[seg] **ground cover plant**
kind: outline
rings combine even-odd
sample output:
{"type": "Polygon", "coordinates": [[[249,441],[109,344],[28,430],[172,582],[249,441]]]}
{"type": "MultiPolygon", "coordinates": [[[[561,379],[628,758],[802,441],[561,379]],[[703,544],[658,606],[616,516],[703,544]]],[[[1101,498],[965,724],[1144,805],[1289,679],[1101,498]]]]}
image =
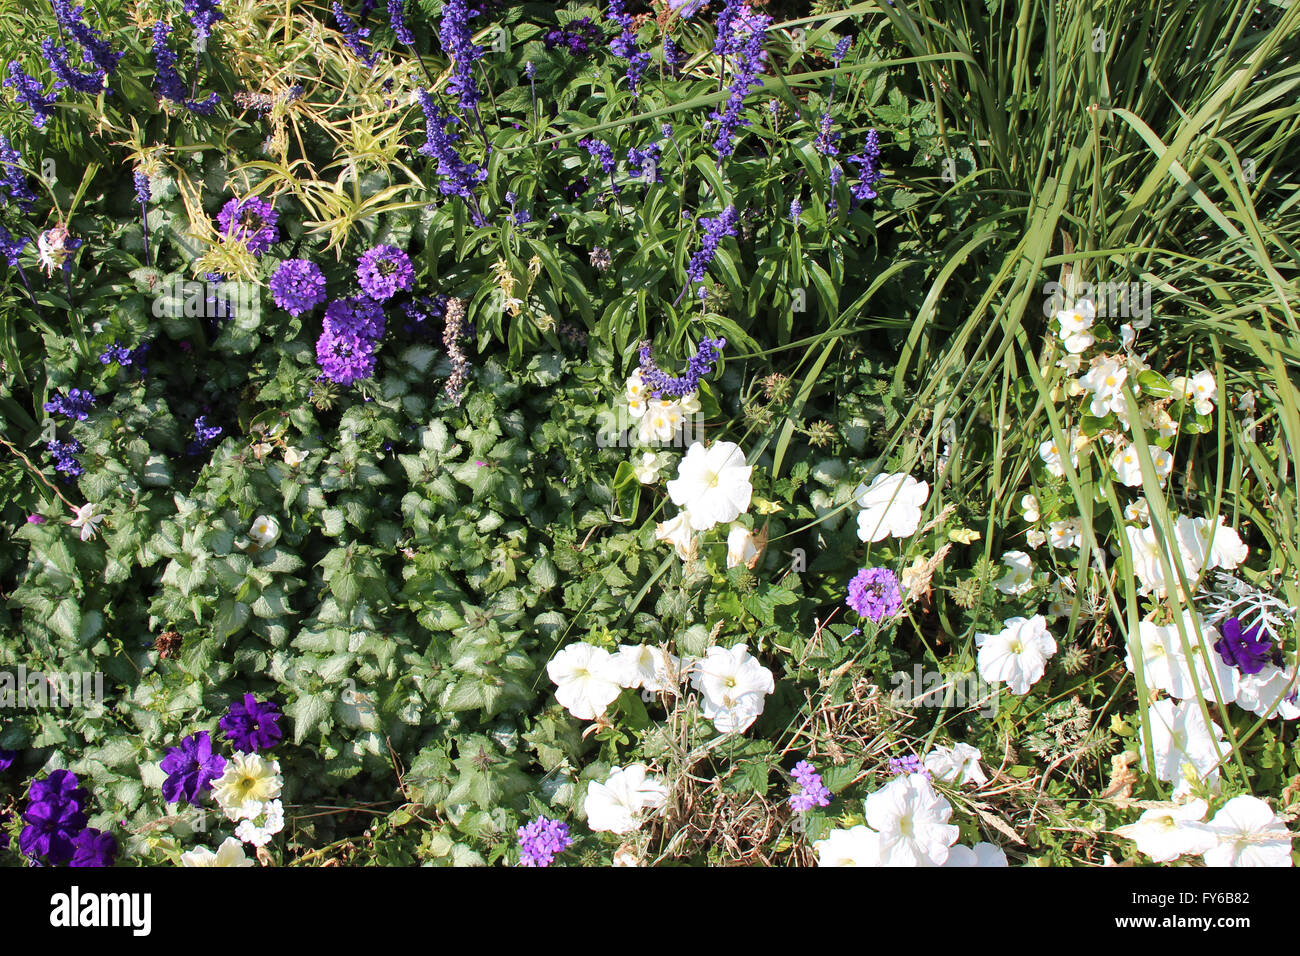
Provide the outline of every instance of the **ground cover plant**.
{"type": "Polygon", "coordinates": [[[1300,199],[1297,4],[964,0],[583,2],[202,0],[0,3],[0,789],[0,860],[13,865],[433,865],[1290,866],[1300,795],[1298,644],[1300,517],[1292,449],[1300,443],[1300,199]]]}

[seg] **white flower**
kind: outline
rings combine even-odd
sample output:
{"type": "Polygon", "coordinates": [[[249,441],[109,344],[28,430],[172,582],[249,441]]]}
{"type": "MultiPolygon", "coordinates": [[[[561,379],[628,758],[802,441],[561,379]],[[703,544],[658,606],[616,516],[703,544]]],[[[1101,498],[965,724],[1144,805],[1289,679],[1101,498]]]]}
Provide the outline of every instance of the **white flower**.
{"type": "Polygon", "coordinates": [[[1024,494],[1020,500],[1020,506],[1024,520],[1030,523],[1036,522],[1040,516],[1040,503],[1034,494],[1024,494]]]}
{"type": "Polygon", "coordinates": [[[861,541],[877,542],[891,536],[901,538],[908,537],[917,531],[922,515],[922,509],[929,495],[928,482],[919,481],[904,473],[877,475],[869,487],[860,488],[857,503],[863,509],[858,516],[858,535],[861,541]]]}
{"type": "Polygon", "coordinates": [[[1144,524],[1149,524],[1150,520],[1148,504],[1144,496],[1139,496],[1138,498],[1126,505],[1123,512],[1126,520],[1144,524]]]}
{"type": "Polygon", "coordinates": [[[230,821],[245,819],[250,804],[260,805],[276,799],[281,793],[283,782],[278,761],[266,758],[259,754],[246,754],[237,751],[226,763],[223,775],[213,783],[213,797],[230,821]]]}
{"type": "Polygon", "coordinates": [[[1040,547],[1046,542],[1047,538],[1046,534],[1039,529],[1035,528],[1031,528],[1026,533],[1026,542],[1030,548],[1036,549],[1040,547]]]}
{"type": "Polygon", "coordinates": [[[1249,549],[1242,541],[1235,529],[1227,525],[1224,518],[1216,515],[1213,522],[1200,518],[1178,517],[1175,524],[1175,532],[1180,550],[1191,557],[1197,568],[1233,570],[1248,557],[1249,549]]]}
{"type": "Polygon", "coordinates": [[[1154,470],[1161,488],[1163,488],[1167,479],[1173,471],[1174,460],[1172,454],[1168,451],[1153,445],[1148,447],[1154,470]]]}
{"type": "MultiPolygon", "coordinates": [[[[1111,464],[1117,475],[1119,481],[1123,484],[1130,487],[1139,487],[1143,482],[1140,461],[1136,451],[1136,446],[1131,442],[1126,442],[1116,449],[1111,459],[1111,464]]],[[[1150,446],[1153,453],[1159,450],[1154,446],[1150,446]]]]}
{"type": "Polygon", "coordinates": [[[1237,673],[1237,685],[1236,704],[1260,717],[1272,718],[1279,716],[1286,720],[1300,719],[1300,713],[1294,667],[1284,670],[1268,662],[1261,671],[1252,675],[1237,673]]]}
{"type": "Polygon", "coordinates": [[[705,717],[713,722],[715,729],[724,734],[744,732],[764,710],[766,696],[775,690],[773,673],[751,656],[746,645],[742,643],[727,649],[715,646],[709,648],[706,657],[694,665],[691,679],[692,685],[704,694],[703,711],[705,717]]]}
{"type": "Polygon", "coordinates": [[[104,520],[104,515],[97,510],[97,505],[89,502],[75,509],[76,518],[69,522],[70,526],[80,530],[80,540],[84,542],[95,536],[98,524],[104,520]]]}
{"type": "Polygon", "coordinates": [[[1292,867],[1291,851],[1293,835],[1281,818],[1274,813],[1268,803],[1261,799],[1250,795],[1239,795],[1229,800],[1208,823],[1199,825],[1217,842],[1203,854],[1206,865],[1214,867],[1292,867]]]}
{"type": "Polygon", "coordinates": [[[37,245],[40,264],[46,273],[52,275],[55,271],[64,266],[65,261],[72,251],[67,245],[70,235],[69,231],[63,223],[59,223],[54,227],[39,234],[37,245]]]}
{"type": "MultiPolygon", "coordinates": [[[[1218,779],[1218,764],[1228,753],[1221,728],[1212,721],[1207,725],[1198,700],[1186,700],[1178,704],[1165,698],[1149,707],[1147,725],[1150,729],[1151,745],[1155,760],[1154,774],[1158,780],[1169,782],[1180,781],[1175,794],[1185,791],[1186,776],[1183,771],[1184,764],[1189,765],[1196,778],[1212,782],[1218,779]]],[[[1145,745],[1140,748],[1141,769],[1149,772],[1145,745]]]]}
{"type": "Polygon", "coordinates": [[[729,568],[736,567],[742,564],[751,569],[755,566],[761,554],[761,550],[752,531],[739,523],[735,523],[731,525],[727,540],[727,561],[725,565],[729,568]]]}
{"type": "Polygon", "coordinates": [[[1032,618],[1014,617],[1004,621],[1004,629],[998,634],[976,634],[977,663],[980,676],[990,682],[1005,682],[1012,694],[1023,695],[1044,675],[1047,660],[1057,651],[1056,642],[1047,629],[1046,620],[1041,614],[1032,618]]]}
{"type": "Polygon", "coordinates": [[[1105,357],[1094,361],[1089,371],[1078,380],[1081,387],[1093,394],[1088,411],[1097,418],[1104,418],[1107,414],[1125,407],[1125,400],[1122,389],[1128,374],[1127,367],[1111,357],[1105,357]]]}
{"type": "Polygon", "coordinates": [[[893,779],[865,799],[866,823],[879,834],[881,866],[942,866],[947,860],[949,849],[959,836],[959,828],[948,823],[952,810],[951,805],[933,789],[928,778],[921,774],[910,774],[893,779]]]}
{"type": "Polygon", "coordinates": [[[1213,375],[1209,370],[1203,370],[1189,379],[1183,376],[1177,376],[1168,381],[1177,398],[1192,401],[1196,412],[1201,415],[1208,415],[1212,413],[1217,393],[1217,385],[1213,375]]]}
{"type": "Polygon", "coordinates": [[[584,804],[588,825],[594,831],[621,834],[631,832],[639,828],[646,810],[662,807],[667,800],[667,790],[657,777],[647,774],[646,765],[638,763],[624,768],[615,768],[603,783],[593,782],[589,784],[584,804]]]}
{"type": "Polygon", "coordinates": [[[979,764],[982,755],[979,749],[964,743],[957,743],[951,748],[940,746],[936,747],[925,756],[924,765],[935,779],[958,786],[968,783],[973,783],[979,786],[987,782],[987,778],[979,764]]]}
{"type": "Polygon", "coordinates": [[[1074,303],[1074,308],[1056,313],[1056,318],[1060,326],[1060,335],[1067,351],[1073,354],[1082,353],[1096,341],[1089,330],[1093,323],[1095,315],[1095,307],[1090,299],[1082,299],[1074,303]]]}
{"type": "Polygon", "coordinates": [[[1144,407],[1141,416],[1144,427],[1156,430],[1161,438],[1173,438],[1178,432],[1178,423],[1173,419],[1162,405],[1153,403],[1144,407]]]}
{"type": "Polygon", "coordinates": [[[678,399],[678,405],[683,415],[693,415],[699,413],[702,409],[702,407],[697,390],[682,396],[678,399]]]}
{"type": "Polygon", "coordinates": [[[241,841],[233,837],[227,837],[215,852],[201,845],[181,855],[179,864],[183,867],[251,867],[255,865],[254,861],[246,856],[241,841]]]}
{"type": "MultiPolygon", "coordinates": [[[[1063,477],[1065,473],[1060,450],[1055,440],[1050,437],[1039,446],[1039,455],[1045,464],[1049,473],[1057,477],[1063,477]]],[[[1067,436],[1070,447],[1070,459],[1072,466],[1077,467],[1078,461],[1078,452],[1089,440],[1075,429],[1071,429],[1067,436]]]]}
{"type": "Polygon", "coordinates": [[[1018,596],[1026,593],[1032,589],[1033,564],[1029,555],[1022,551],[1009,551],[1002,555],[1001,562],[1007,569],[1006,573],[994,583],[995,587],[1004,594],[1018,596]]]}
{"type": "Polygon", "coordinates": [[[694,441],[678,467],[678,477],[666,484],[671,501],[690,512],[690,523],[695,530],[707,531],[719,523],[732,521],[749,509],[752,492],[750,480],[752,466],[746,464],[744,454],[734,442],[718,441],[706,449],[702,443],[694,441]]]}
{"type": "Polygon", "coordinates": [[[265,846],[275,834],[280,832],[284,825],[283,806],[279,799],[261,803],[249,800],[241,811],[243,818],[236,828],[235,834],[240,840],[258,847],[265,846]]]}
{"type": "Polygon", "coordinates": [[[1048,586],[1048,595],[1049,602],[1046,617],[1053,620],[1062,617],[1069,617],[1072,613],[1075,597],[1074,593],[1061,578],[1055,578],[1048,586]]]}
{"type": "Polygon", "coordinates": [[[251,525],[248,533],[249,537],[258,548],[263,549],[271,547],[279,538],[281,530],[275,519],[264,515],[259,515],[251,525]]]}
{"type": "Polygon", "coordinates": [[[696,552],[695,531],[691,523],[691,516],[687,510],[682,510],[671,520],[656,524],[655,536],[656,540],[665,540],[672,544],[678,555],[683,561],[689,560],[696,552]]]}
{"type": "Polygon", "coordinates": [[[556,700],[575,717],[586,720],[593,720],[603,715],[606,709],[621,693],[619,680],[621,672],[616,659],[604,649],[582,642],[577,642],[566,647],[547,663],[548,677],[557,685],[556,700]]]}
{"type": "Polygon", "coordinates": [[[831,829],[825,838],[812,844],[820,867],[881,867],[880,835],[866,826],[861,825],[846,829],[831,829]]]}
{"type": "Polygon", "coordinates": [[[639,461],[634,464],[634,475],[640,483],[649,485],[658,481],[660,471],[662,466],[656,453],[647,451],[642,454],[639,461]]]}
{"type": "Polygon", "coordinates": [[[626,381],[626,396],[629,401],[638,400],[644,400],[646,396],[646,392],[645,387],[640,369],[638,367],[626,381]]]}
{"type": "MultiPolygon", "coordinates": [[[[1141,649],[1143,674],[1147,687],[1163,690],[1180,700],[1198,696],[1214,701],[1216,686],[1224,702],[1232,702],[1237,696],[1237,670],[1226,664],[1212,648],[1220,636],[1217,631],[1185,608],[1182,617],[1183,632],[1186,636],[1194,664],[1189,664],[1176,623],[1159,626],[1148,620],[1139,621],[1138,642],[1141,649]],[[1198,622],[1205,647],[1210,649],[1207,656],[1196,636],[1198,622]]],[[[1130,672],[1136,673],[1133,652],[1130,647],[1124,663],[1130,672]]]]}
{"type": "Polygon", "coordinates": [[[999,847],[989,842],[981,842],[971,848],[958,844],[951,846],[948,857],[943,866],[948,867],[1009,867],[1005,852],[999,847]]]}
{"type": "Polygon", "coordinates": [[[649,401],[645,412],[640,418],[638,433],[639,438],[642,443],[666,442],[672,439],[682,421],[681,413],[676,403],[670,400],[663,399],[649,401]]]}
{"type": "Polygon", "coordinates": [[[309,453],[298,449],[294,447],[286,447],[284,451],[284,460],[286,465],[292,468],[296,468],[309,457],[309,453]]]}
{"type": "Polygon", "coordinates": [[[1129,350],[1136,338],[1136,333],[1130,323],[1123,323],[1120,327],[1121,345],[1125,350],[1129,350]]]}
{"type": "Polygon", "coordinates": [[[647,405],[644,399],[629,399],[627,403],[628,414],[635,419],[640,419],[644,416],[647,409],[647,405]]]}
{"type": "Polygon", "coordinates": [[[1082,528],[1080,518],[1070,518],[1049,523],[1048,537],[1052,547],[1059,549],[1077,549],[1082,540],[1082,528]]]}
{"type": "MultiPolygon", "coordinates": [[[[1126,525],[1125,532],[1130,544],[1133,569],[1141,585],[1139,592],[1144,595],[1152,594],[1159,598],[1167,596],[1170,582],[1166,580],[1159,542],[1154,527],[1149,525],[1141,529],[1126,525]]],[[[1172,548],[1171,561],[1175,576],[1172,583],[1176,591],[1181,594],[1183,589],[1177,575],[1180,566],[1189,584],[1195,582],[1201,570],[1198,560],[1182,547],[1182,541],[1176,533],[1169,544],[1172,548]]]]}
{"type": "Polygon", "coordinates": [[[677,693],[677,680],[682,670],[679,658],[656,646],[645,644],[637,645],[626,644],[620,645],[617,663],[620,674],[619,682],[622,687],[657,692],[677,693]]]}
{"type": "Polygon", "coordinates": [[[1135,842],[1138,851],[1150,857],[1153,862],[1162,863],[1170,862],[1185,854],[1202,854],[1213,846],[1217,840],[1202,829],[1187,824],[1203,821],[1208,807],[1204,800],[1193,799],[1184,804],[1169,804],[1145,810],[1136,822],[1117,828],[1115,833],[1135,842]]]}

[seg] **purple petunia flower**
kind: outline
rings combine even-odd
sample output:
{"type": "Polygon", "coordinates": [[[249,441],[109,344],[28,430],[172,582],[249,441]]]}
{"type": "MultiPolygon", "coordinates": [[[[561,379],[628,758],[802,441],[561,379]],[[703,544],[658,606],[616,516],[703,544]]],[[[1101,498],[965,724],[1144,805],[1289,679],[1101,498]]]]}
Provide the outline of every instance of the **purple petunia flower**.
{"type": "Polygon", "coordinates": [[[3,85],[14,88],[16,100],[31,109],[33,114],[32,123],[33,127],[42,131],[53,114],[51,109],[57,98],[52,94],[46,94],[43,83],[25,73],[18,61],[11,61],[8,66],[9,77],[3,81],[3,85]]]}
{"type": "Polygon", "coordinates": [[[1213,646],[1225,663],[1248,675],[1258,674],[1275,655],[1276,650],[1263,628],[1259,626],[1243,631],[1240,620],[1234,617],[1224,621],[1220,629],[1222,636],[1213,646]]]}
{"type": "Polygon", "coordinates": [[[234,198],[227,201],[218,215],[218,221],[222,235],[244,242],[251,253],[258,257],[280,239],[277,226],[278,214],[271,204],[258,197],[251,197],[241,202],[234,198]]]}
{"type": "Polygon", "coordinates": [[[29,789],[27,807],[22,816],[27,825],[19,836],[19,847],[22,853],[33,859],[44,857],[46,862],[55,865],[64,863],[71,859],[75,851],[74,838],[86,827],[87,817],[85,811],[89,798],[87,792],[79,786],[76,775],[66,770],[55,770],[42,779],[34,781],[29,789]]]}
{"type": "Polygon", "coordinates": [[[162,786],[164,798],[169,803],[178,803],[182,800],[197,807],[200,803],[202,795],[211,789],[212,781],[224,774],[226,761],[219,753],[213,752],[211,739],[208,732],[202,731],[184,738],[179,746],[170,749],[161,762],[160,769],[168,775],[162,786]]]}
{"type": "Polygon", "coordinates": [[[541,816],[517,830],[518,844],[521,854],[520,865],[527,867],[549,867],[556,855],[572,845],[573,841],[567,824],[541,816]]]}
{"type": "Polygon", "coordinates": [[[877,623],[885,617],[895,614],[902,606],[900,582],[892,570],[880,567],[860,570],[849,583],[846,604],[860,615],[877,623]]]}
{"type": "Polygon", "coordinates": [[[116,838],[110,833],[91,828],[80,831],[73,840],[74,852],[68,866],[73,867],[107,867],[112,866],[118,850],[116,838]]]}
{"type": "Polygon", "coordinates": [[[710,374],[726,342],[725,338],[713,339],[703,338],[700,343],[695,354],[689,361],[686,373],[680,377],[672,377],[660,370],[653,360],[650,340],[643,341],[640,350],[640,369],[642,380],[651,397],[658,398],[663,396],[680,397],[698,390],[700,377],[710,374]]]}
{"type": "MultiPolygon", "coordinates": [[[[0,749],[0,772],[7,771],[16,759],[18,755],[18,751],[0,749]]],[[[40,517],[38,516],[29,516],[29,522],[32,517],[40,517]]],[[[45,519],[41,519],[39,523],[43,523],[45,519]]]]}
{"type": "Polygon", "coordinates": [[[815,807],[824,807],[830,804],[831,794],[823,784],[821,776],[816,772],[812,764],[806,761],[801,761],[792,769],[792,775],[800,788],[793,791],[787,802],[795,812],[804,812],[815,807]]]}
{"type": "Polygon", "coordinates": [[[277,723],[283,715],[278,706],[272,701],[259,702],[253,693],[244,693],[243,700],[232,703],[227,714],[220,719],[219,725],[223,733],[239,752],[256,753],[271,749],[282,740],[283,733],[277,723]]]}
{"type": "Polygon", "coordinates": [[[310,311],[326,300],[326,279],[320,268],[311,261],[302,259],[290,259],[282,262],[269,281],[268,286],[276,304],[294,316],[310,311]]]}
{"type": "Polygon", "coordinates": [[[704,229],[700,249],[692,255],[687,267],[688,284],[697,286],[697,294],[702,297],[705,293],[704,280],[706,270],[715,257],[718,245],[725,236],[737,237],[739,216],[734,206],[729,204],[716,218],[702,218],[700,222],[704,229]]]}
{"type": "Polygon", "coordinates": [[[363,253],[358,262],[357,277],[362,290],[373,299],[380,302],[385,301],[400,291],[409,290],[413,284],[414,272],[410,259],[404,251],[392,245],[379,245],[363,253]]]}
{"type": "Polygon", "coordinates": [[[154,23],[152,34],[152,49],[155,61],[155,88],[162,99],[180,105],[189,111],[201,115],[210,115],[220,101],[220,95],[214,91],[201,101],[190,97],[185,81],[175,67],[179,57],[169,48],[167,41],[172,27],[160,20],[154,23]]]}

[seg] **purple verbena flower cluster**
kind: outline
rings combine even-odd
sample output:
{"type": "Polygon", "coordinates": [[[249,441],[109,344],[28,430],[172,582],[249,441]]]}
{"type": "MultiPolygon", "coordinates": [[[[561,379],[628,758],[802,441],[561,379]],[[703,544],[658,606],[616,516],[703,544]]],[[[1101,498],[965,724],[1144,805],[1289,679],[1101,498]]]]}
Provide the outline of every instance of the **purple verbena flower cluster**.
{"type": "Polygon", "coordinates": [[[902,602],[900,583],[894,571],[881,567],[860,570],[849,583],[846,604],[861,616],[878,623],[885,617],[893,615],[901,608],[902,602]]]}
{"type": "Polygon", "coordinates": [[[283,261],[269,280],[268,285],[275,303],[295,317],[309,311],[326,301],[326,278],[316,263],[302,259],[290,259],[283,261]]]}
{"type": "Polygon", "coordinates": [[[227,201],[217,216],[221,234],[235,240],[244,242],[250,252],[258,257],[279,240],[277,224],[278,214],[271,204],[258,197],[251,197],[241,202],[236,197],[227,201]]]}
{"type": "Polygon", "coordinates": [[[792,769],[792,775],[799,786],[798,790],[793,791],[788,800],[790,806],[796,812],[805,812],[815,807],[824,807],[829,805],[831,796],[829,791],[823,784],[821,776],[816,772],[812,764],[806,761],[801,761],[792,769]]]}
{"type": "Polygon", "coordinates": [[[358,380],[372,377],[376,363],[375,352],[386,325],[382,308],[379,304],[365,297],[358,296],[333,301],[326,309],[322,333],[317,342],[317,360],[325,377],[341,385],[349,385],[358,380]]]}
{"type": "Polygon", "coordinates": [[[482,96],[473,77],[475,62],[484,55],[485,49],[472,43],[472,31],[468,22],[477,13],[469,9],[463,0],[445,0],[439,30],[439,41],[444,52],[452,61],[453,72],[447,87],[450,93],[458,97],[458,105],[463,110],[474,110],[482,96]]]}
{"type": "Polygon", "coordinates": [[[253,693],[244,693],[242,700],[232,703],[227,713],[219,722],[220,729],[237,751],[245,753],[256,753],[269,750],[281,741],[283,734],[277,723],[283,716],[276,702],[270,701],[259,702],[253,693]]]}
{"type": "Polygon", "coordinates": [[[572,845],[573,841],[567,824],[541,816],[517,830],[518,844],[521,856],[520,865],[527,867],[549,867],[556,855],[572,845]]]}
{"type": "Polygon", "coordinates": [[[52,94],[46,94],[43,83],[25,73],[18,61],[11,61],[8,66],[9,76],[3,81],[3,85],[15,89],[15,100],[31,109],[33,114],[32,123],[33,127],[42,131],[53,114],[51,109],[57,98],[52,94]]]}
{"type": "Polygon", "coordinates": [[[718,245],[725,236],[738,236],[739,215],[734,205],[728,205],[717,217],[700,219],[704,231],[700,247],[692,256],[687,266],[688,284],[696,286],[698,296],[702,298],[706,295],[704,280],[707,269],[715,257],[718,245]]]}
{"type": "Polygon", "coordinates": [[[679,377],[669,376],[656,365],[652,356],[651,342],[647,340],[642,342],[640,349],[640,369],[642,380],[652,398],[685,396],[698,390],[701,377],[710,374],[726,343],[725,338],[712,339],[704,338],[700,343],[694,356],[689,359],[686,373],[679,377]]]}
{"type": "Polygon", "coordinates": [[[607,17],[620,27],[620,32],[610,44],[611,51],[617,56],[627,59],[629,64],[625,74],[630,90],[634,96],[639,95],[638,86],[640,80],[651,60],[650,54],[638,50],[633,17],[625,12],[623,0],[609,0],[607,17]]]}
{"type": "Polygon", "coordinates": [[[71,420],[84,421],[88,418],[95,405],[95,396],[89,391],[76,388],[71,388],[66,396],[57,394],[43,405],[45,411],[62,415],[71,420]]]}
{"type": "Polygon", "coordinates": [[[888,761],[888,769],[891,774],[911,774],[918,773],[928,777],[930,776],[929,772],[923,765],[919,757],[915,755],[907,755],[903,757],[891,757],[888,761]]]}
{"type": "Polygon", "coordinates": [[[190,97],[186,84],[176,68],[178,57],[169,47],[167,41],[172,28],[161,20],[154,23],[152,36],[153,40],[152,48],[156,67],[154,83],[160,97],[167,101],[179,104],[187,110],[200,115],[210,115],[220,101],[220,95],[214,91],[204,99],[198,100],[190,97]]]}
{"type": "Polygon", "coordinates": [[[160,764],[160,768],[168,776],[161,787],[166,803],[178,803],[182,801],[195,806],[201,805],[203,794],[211,790],[212,782],[224,774],[226,762],[222,755],[213,751],[211,738],[208,732],[202,731],[184,738],[179,746],[170,748],[160,764]]]}
{"type": "Polygon", "coordinates": [[[404,251],[392,245],[379,245],[362,254],[358,262],[357,277],[362,290],[373,300],[380,302],[390,299],[399,291],[409,290],[413,284],[414,274],[412,263],[404,251]]]}

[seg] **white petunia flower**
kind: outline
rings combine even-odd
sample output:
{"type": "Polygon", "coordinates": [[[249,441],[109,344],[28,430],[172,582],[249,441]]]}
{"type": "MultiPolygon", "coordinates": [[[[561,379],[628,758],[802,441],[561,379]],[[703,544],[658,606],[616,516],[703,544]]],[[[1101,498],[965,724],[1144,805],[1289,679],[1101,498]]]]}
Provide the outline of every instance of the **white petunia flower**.
{"type": "Polygon", "coordinates": [[[1282,669],[1271,663],[1266,663],[1261,671],[1252,675],[1237,673],[1237,691],[1235,704],[1260,717],[1272,718],[1280,716],[1283,720],[1294,720],[1300,717],[1300,696],[1294,668],[1282,669]]]}
{"type": "Polygon", "coordinates": [[[631,689],[642,689],[653,692],[677,693],[677,681],[682,669],[679,658],[656,646],[645,644],[635,645],[620,645],[617,663],[620,673],[619,682],[623,687],[631,689]]]}
{"type": "Polygon", "coordinates": [[[999,847],[989,842],[981,842],[972,847],[956,844],[950,847],[948,858],[943,865],[947,867],[1009,867],[1005,852],[999,847]]]}
{"type": "Polygon", "coordinates": [[[958,786],[970,783],[980,786],[987,782],[987,778],[980,766],[981,753],[979,749],[964,743],[957,743],[951,748],[940,746],[936,747],[925,756],[924,765],[935,779],[958,786]]]}
{"type": "MultiPolygon", "coordinates": [[[[1159,598],[1167,597],[1171,582],[1167,581],[1159,543],[1154,527],[1149,525],[1143,528],[1126,526],[1125,530],[1132,554],[1132,568],[1140,583],[1139,593],[1144,595],[1151,594],[1159,598]]],[[[1189,584],[1194,584],[1201,570],[1200,565],[1195,556],[1184,549],[1179,536],[1175,534],[1169,543],[1172,547],[1171,561],[1174,572],[1173,589],[1181,595],[1182,587],[1177,575],[1180,567],[1189,584]]]]}
{"type": "Polygon", "coordinates": [[[69,522],[71,527],[79,529],[80,533],[80,540],[84,542],[94,537],[97,531],[97,525],[104,520],[104,515],[98,511],[97,505],[89,502],[84,505],[75,508],[76,517],[69,522]]]}
{"type": "Polygon", "coordinates": [[[1293,865],[1291,854],[1293,835],[1281,817],[1277,816],[1266,801],[1250,795],[1239,795],[1229,800],[1207,824],[1200,825],[1217,843],[1203,854],[1206,865],[1213,867],[1289,867],[1293,865]]]}
{"type": "Polygon", "coordinates": [[[993,584],[1003,594],[1018,596],[1026,593],[1032,589],[1033,564],[1029,555],[1022,551],[1009,551],[1002,555],[1001,562],[1007,569],[1006,573],[993,584]]]}
{"type": "MultiPolygon", "coordinates": [[[[1190,664],[1176,623],[1160,626],[1149,620],[1139,621],[1138,640],[1141,650],[1144,679],[1148,687],[1163,690],[1179,700],[1199,696],[1213,702],[1216,688],[1226,704],[1237,697],[1238,671],[1224,662],[1213,646],[1220,636],[1217,631],[1185,608],[1182,615],[1182,625],[1194,662],[1190,664]],[[1205,648],[1198,642],[1196,629],[1199,622],[1205,648]],[[1204,649],[1209,648],[1208,658],[1204,649]]],[[[1136,673],[1133,652],[1130,647],[1124,663],[1130,672],[1136,673]]]]}
{"type": "Polygon", "coordinates": [[[928,482],[919,481],[904,473],[877,475],[870,486],[858,488],[857,503],[862,510],[858,516],[858,535],[861,541],[878,542],[888,537],[905,538],[915,533],[919,527],[923,507],[929,495],[928,482]]]}
{"type": "Polygon", "coordinates": [[[989,682],[1005,682],[1012,694],[1023,695],[1045,674],[1046,661],[1057,651],[1057,644],[1047,629],[1045,617],[1036,614],[1033,618],[1013,617],[1004,622],[1004,629],[998,634],[976,634],[977,662],[980,677],[989,682]]]}
{"type": "Polygon", "coordinates": [[[603,715],[606,709],[619,695],[622,689],[619,682],[621,672],[615,657],[602,648],[582,642],[577,642],[564,648],[549,661],[546,668],[548,676],[557,686],[555,699],[575,717],[586,720],[593,720],[603,715]]]}
{"type": "MultiPolygon", "coordinates": [[[[1155,761],[1154,774],[1158,780],[1179,783],[1174,795],[1186,791],[1188,785],[1183,765],[1189,766],[1195,777],[1212,783],[1218,780],[1220,762],[1228,753],[1222,729],[1212,721],[1207,725],[1198,700],[1186,700],[1176,704],[1173,700],[1165,699],[1150,706],[1146,724],[1150,729],[1152,749],[1155,761]]],[[[1148,772],[1146,749],[1145,744],[1139,749],[1142,769],[1148,772]]]]}
{"type": "Polygon", "coordinates": [[[638,763],[622,768],[615,768],[603,783],[593,782],[589,784],[584,804],[588,825],[593,831],[623,834],[639,829],[645,817],[645,811],[662,807],[667,801],[667,790],[658,777],[647,773],[646,765],[638,763]]]}
{"type": "Polygon", "coordinates": [[[226,763],[223,775],[213,782],[212,790],[215,801],[229,819],[233,821],[246,818],[249,805],[260,805],[273,800],[280,796],[283,784],[278,761],[255,753],[247,754],[237,751],[226,763]]]}
{"type": "Polygon", "coordinates": [[[727,540],[727,554],[726,567],[731,568],[743,565],[749,568],[753,568],[761,554],[761,550],[752,531],[739,523],[733,523],[730,529],[727,540]]]}
{"type": "Polygon", "coordinates": [[[1203,854],[1218,841],[1202,829],[1187,824],[1203,821],[1208,808],[1205,800],[1193,799],[1184,804],[1169,804],[1145,810],[1136,822],[1117,828],[1115,832],[1123,837],[1134,841],[1138,850],[1156,863],[1166,863],[1188,854],[1203,854]]]}
{"type": "Polygon", "coordinates": [[[1222,516],[1216,516],[1213,522],[1203,518],[1191,518],[1179,515],[1175,524],[1175,532],[1180,550],[1192,558],[1197,568],[1233,570],[1248,557],[1249,550],[1235,530],[1227,524],[1222,516]]]}
{"type": "Polygon", "coordinates": [[[865,811],[867,824],[879,834],[880,866],[941,866],[946,862],[950,848],[959,837],[959,827],[948,823],[952,812],[951,805],[940,795],[935,792],[928,778],[921,774],[908,774],[894,779],[866,798],[865,811]]]}
{"type": "Polygon", "coordinates": [[[647,485],[657,483],[662,466],[659,457],[656,453],[647,451],[642,454],[639,460],[633,466],[635,476],[640,483],[647,485]]]}
{"type": "Polygon", "coordinates": [[[831,829],[825,838],[812,844],[817,855],[819,867],[877,867],[882,865],[881,860],[880,835],[866,826],[861,825],[846,829],[831,829]]]}
{"type": "Polygon", "coordinates": [[[265,549],[274,545],[281,534],[281,530],[275,519],[264,515],[256,517],[248,532],[249,537],[259,549],[265,549]]]}
{"type": "Polygon", "coordinates": [[[751,477],[752,466],[746,464],[744,454],[736,443],[719,441],[707,448],[700,442],[693,443],[678,467],[678,477],[666,484],[671,501],[690,513],[690,523],[695,530],[707,531],[719,523],[732,521],[749,509],[752,493],[751,477]]]}
{"type": "Polygon", "coordinates": [[[255,865],[254,861],[246,856],[241,841],[234,837],[227,837],[215,853],[206,847],[200,846],[181,854],[180,863],[181,867],[251,867],[255,865]]]}
{"type": "Polygon", "coordinates": [[[715,729],[722,733],[739,733],[747,729],[764,710],[766,696],[775,691],[773,673],[750,654],[745,644],[738,644],[729,649],[714,646],[709,648],[706,657],[693,665],[691,683],[704,694],[703,711],[705,717],[713,722],[715,729]]]}
{"type": "Polygon", "coordinates": [[[672,544],[678,556],[684,561],[690,560],[696,552],[695,530],[692,526],[690,513],[686,510],[682,510],[674,518],[656,525],[655,536],[656,540],[667,541],[672,544]]]}

